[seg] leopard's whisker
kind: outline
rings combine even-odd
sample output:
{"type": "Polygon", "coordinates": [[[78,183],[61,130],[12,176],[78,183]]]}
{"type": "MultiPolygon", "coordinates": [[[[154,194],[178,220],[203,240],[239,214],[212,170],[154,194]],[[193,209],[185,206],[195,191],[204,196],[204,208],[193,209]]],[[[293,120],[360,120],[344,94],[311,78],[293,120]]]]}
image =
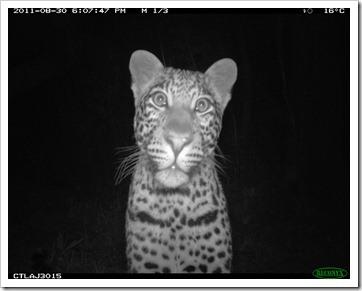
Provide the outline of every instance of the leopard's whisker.
{"type": "Polygon", "coordinates": [[[223,167],[222,162],[224,162],[219,160],[218,161],[217,156],[213,155],[211,155],[208,159],[211,164],[215,167],[218,173],[225,176],[226,174],[226,173],[223,167]]]}
{"type": "Polygon", "coordinates": [[[122,153],[129,152],[137,152],[139,151],[139,147],[136,145],[132,145],[134,146],[128,146],[116,147],[115,150],[115,155],[122,153]]]}
{"type": "Polygon", "coordinates": [[[117,154],[120,154],[122,152],[131,152],[128,156],[124,157],[120,157],[115,163],[119,165],[115,168],[115,176],[114,174],[115,183],[116,185],[120,184],[123,180],[133,173],[139,160],[143,157],[143,153],[141,152],[137,146],[129,146],[125,147],[119,148],[117,154]]]}
{"type": "Polygon", "coordinates": [[[225,161],[230,162],[232,161],[224,155],[226,154],[223,153],[218,145],[217,144],[215,148],[214,155],[218,158],[220,158],[225,161]]]}

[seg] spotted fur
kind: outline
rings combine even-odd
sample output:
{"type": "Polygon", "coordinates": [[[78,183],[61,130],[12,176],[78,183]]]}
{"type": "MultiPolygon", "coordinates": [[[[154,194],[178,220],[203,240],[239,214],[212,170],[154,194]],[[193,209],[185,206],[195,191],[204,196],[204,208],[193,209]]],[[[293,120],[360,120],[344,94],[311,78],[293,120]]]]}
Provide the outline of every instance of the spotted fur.
{"type": "MultiPolygon", "coordinates": [[[[231,233],[226,200],[216,171],[214,153],[221,127],[223,111],[230,96],[231,87],[235,80],[223,91],[223,87],[217,78],[219,67],[215,66],[204,73],[163,67],[155,56],[145,51],[136,51],[131,58],[130,66],[133,82],[132,87],[135,99],[135,110],[134,126],[136,142],[140,152],[134,171],[131,183],[126,218],[127,257],[129,271],[140,273],[158,272],[163,273],[219,273],[231,271],[232,253],[231,233]]],[[[235,65],[227,58],[226,64],[218,62],[222,66],[235,65]]]]}

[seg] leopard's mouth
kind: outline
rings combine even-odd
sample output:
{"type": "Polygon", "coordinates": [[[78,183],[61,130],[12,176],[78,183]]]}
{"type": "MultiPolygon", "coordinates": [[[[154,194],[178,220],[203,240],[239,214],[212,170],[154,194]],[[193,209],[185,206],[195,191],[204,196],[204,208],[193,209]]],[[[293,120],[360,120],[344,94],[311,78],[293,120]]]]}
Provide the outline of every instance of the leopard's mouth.
{"type": "Polygon", "coordinates": [[[187,174],[187,172],[183,170],[178,166],[176,162],[174,163],[170,166],[163,170],[178,171],[180,171],[186,174],[187,174]]]}
{"type": "Polygon", "coordinates": [[[188,183],[190,179],[189,175],[179,167],[175,164],[174,164],[169,167],[168,168],[157,171],[155,175],[155,179],[161,184],[166,187],[171,188],[176,188],[188,183]]]}

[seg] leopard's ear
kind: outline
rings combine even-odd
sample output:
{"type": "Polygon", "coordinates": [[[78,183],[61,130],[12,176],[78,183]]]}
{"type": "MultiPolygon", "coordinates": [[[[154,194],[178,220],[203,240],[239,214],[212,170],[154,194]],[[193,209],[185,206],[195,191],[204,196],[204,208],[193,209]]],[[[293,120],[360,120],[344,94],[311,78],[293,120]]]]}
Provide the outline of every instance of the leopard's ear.
{"type": "Polygon", "coordinates": [[[205,73],[209,80],[210,85],[214,90],[216,94],[215,99],[221,104],[222,110],[224,110],[231,97],[231,90],[237,78],[237,65],[232,59],[228,58],[224,58],[216,62],[211,66],[209,68],[205,73]]]}
{"type": "Polygon", "coordinates": [[[159,59],[156,56],[149,52],[144,50],[136,50],[131,56],[129,66],[130,71],[132,79],[132,86],[131,86],[134,96],[136,100],[143,95],[152,82],[153,82],[163,68],[163,66],[159,59]]]}

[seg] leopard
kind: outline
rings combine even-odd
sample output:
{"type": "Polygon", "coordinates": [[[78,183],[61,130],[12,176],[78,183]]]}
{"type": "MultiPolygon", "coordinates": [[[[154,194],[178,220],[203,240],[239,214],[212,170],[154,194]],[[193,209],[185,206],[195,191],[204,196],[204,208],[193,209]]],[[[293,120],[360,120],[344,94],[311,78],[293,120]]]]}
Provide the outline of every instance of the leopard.
{"type": "Polygon", "coordinates": [[[129,273],[230,273],[232,264],[232,246],[231,229],[227,202],[219,177],[220,167],[217,158],[219,152],[217,143],[222,127],[223,112],[231,98],[231,91],[237,78],[237,64],[230,58],[223,58],[213,64],[204,72],[167,67],[151,52],[144,50],[136,50],[131,55],[129,65],[135,108],[133,126],[136,151],[129,156],[131,176],[126,214],[126,247],[127,269],[129,273]]]}

